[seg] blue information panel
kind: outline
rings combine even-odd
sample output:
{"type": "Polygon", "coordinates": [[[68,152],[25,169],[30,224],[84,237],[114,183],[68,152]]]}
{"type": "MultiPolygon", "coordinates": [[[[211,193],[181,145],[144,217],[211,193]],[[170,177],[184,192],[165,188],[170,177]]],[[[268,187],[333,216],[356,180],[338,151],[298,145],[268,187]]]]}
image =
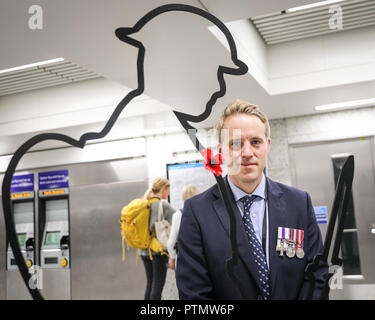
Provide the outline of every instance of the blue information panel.
{"type": "Polygon", "coordinates": [[[39,190],[51,189],[62,188],[68,188],[69,186],[69,179],[68,170],[60,170],[58,171],[42,172],[38,174],[38,180],[39,190]]]}
{"type": "Polygon", "coordinates": [[[11,184],[11,193],[21,192],[28,191],[34,191],[34,174],[24,174],[26,175],[21,175],[13,176],[11,184]]]}
{"type": "Polygon", "coordinates": [[[314,210],[317,223],[320,224],[327,223],[328,221],[328,219],[327,206],[317,206],[313,208],[315,209],[314,210]]]}

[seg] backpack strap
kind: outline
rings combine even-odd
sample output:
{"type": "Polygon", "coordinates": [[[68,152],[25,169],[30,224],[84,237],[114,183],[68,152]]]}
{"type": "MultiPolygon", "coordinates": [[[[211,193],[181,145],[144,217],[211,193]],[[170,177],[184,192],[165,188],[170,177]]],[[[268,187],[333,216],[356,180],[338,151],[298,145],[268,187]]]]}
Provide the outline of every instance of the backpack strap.
{"type": "Polygon", "coordinates": [[[126,257],[125,254],[125,237],[122,237],[122,261],[124,262],[126,257]]]}
{"type": "MultiPolygon", "coordinates": [[[[125,239],[126,241],[125,234],[125,224],[123,222],[122,218],[119,220],[118,221],[121,226],[122,243],[122,261],[124,262],[126,257],[125,256],[125,239]]],[[[127,246],[127,243],[126,244],[127,246]]]]}
{"type": "Polygon", "coordinates": [[[163,205],[162,201],[160,201],[158,209],[158,221],[160,221],[164,220],[163,205]]]}
{"type": "Polygon", "coordinates": [[[166,251],[162,251],[161,254],[162,255],[167,255],[168,258],[170,258],[170,256],[166,251]]]}

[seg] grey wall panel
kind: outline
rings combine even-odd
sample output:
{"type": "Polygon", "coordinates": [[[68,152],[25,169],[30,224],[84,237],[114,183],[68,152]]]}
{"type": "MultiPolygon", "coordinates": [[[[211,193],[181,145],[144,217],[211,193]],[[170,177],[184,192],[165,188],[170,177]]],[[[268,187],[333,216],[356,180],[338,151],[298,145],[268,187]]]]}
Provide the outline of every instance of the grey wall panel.
{"type": "MultiPolygon", "coordinates": [[[[35,173],[35,189],[37,189],[38,172],[61,170],[69,169],[69,186],[73,186],[92,185],[101,183],[122,182],[126,181],[143,180],[147,179],[147,162],[145,157],[138,157],[140,158],[118,160],[94,162],[88,163],[73,164],[65,166],[60,166],[36,169],[29,171],[23,171],[17,172],[14,174],[35,173]]],[[[4,175],[0,173],[0,185],[3,181],[4,175]]]]}
{"type": "Polygon", "coordinates": [[[44,269],[42,276],[42,290],[40,291],[44,298],[48,300],[71,300],[71,270],[57,269],[44,269]]]}
{"type": "MultiPolygon", "coordinates": [[[[71,236],[73,261],[72,268],[72,286],[73,298],[80,299],[138,299],[142,298],[145,281],[143,266],[140,260],[136,267],[135,262],[135,251],[128,253],[126,264],[121,263],[121,246],[120,227],[117,221],[119,219],[122,206],[133,198],[142,196],[147,187],[147,165],[145,157],[140,158],[80,164],[59,167],[43,168],[29,172],[35,174],[35,187],[37,188],[37,172],[65,169],[69,170],[71,221],[72,232],[71,236]],[[101,280],[99,286],[95,285],[98,275],[101,280]]],[[[6,266],[5,229],[2,208],[0,204],[0,299],[5,299],[7,283],[5,270],[6,266]]],[[[52,296],[46,288],[46,299],[54,299],[59,297],[52,296]]],[[[1,182],[4,175],[0,175],[1,182]]]]}
{"type": "Polygon", "coordinates": [[[135,250],[127,251],[125,264],[122,260],[122,252],[120,226],[118,222],[122,207],[133,199],[142,196],[147,187],[146,179],[137,182],[102,184],[88,186],[72,187],[70,191],[70,216],[71,238],[71,263],[72,299],[143,299],[146,282],[144,268],[140,258],[136,266],[135,250]]]}
{"type": "Polygon", "coordinates": [[[6,299],[9,300],[31,300],[32,298],[18,269],[14,270],[7,270],[6,273],[6,299]]]}
{"type": "MultiPolygon", "coordinates": [[[[4,218],[3,212],[2,205],[0,205],[0,300],[4,300],[6,296],[6,278],[5,274],[6,264],[6,246],[5,239],[6,241],[4,218]]],[[[0,203],[2,203],[2,199],[0,196],[0,203]]]]}
{"type": "MultiPolygon", "coordinates": [[[[363,275],[363,279],[348,276],[344,276],[344,290],[341,292],[331,292],[333,297],[352,299],[359,292],[358,288],[362,285],[367,289],[371,284],[374,288],[375,280],[375,258],[374,254],[375,237],[371,232],[371,226],[375,221],[374,209],[375,207],[375,187],[374,152],[373,148],[374,144],[373,138],[366,138],[366,139],[334,141],[330,142],[316,144],[294,145],[291,151],[291,162],[294,169],[293,176],[293,184],[298,187],[309,192],[312,198],[314,207],[324,205],[328,207],[328,213],[330,213],[333,201],[335,186],[333,175],[332,155],[349,153],[354,155],[355,163],[355,170],[352,190],[355,213],[356,228],[354,232],[358,234],[358,240],[361,274],[363,275]]],[[[321,231],[324,237],[328,225],[320,224],[321,231]]],[[[374,293],[371,298],[375,298],[374,293]]]]}

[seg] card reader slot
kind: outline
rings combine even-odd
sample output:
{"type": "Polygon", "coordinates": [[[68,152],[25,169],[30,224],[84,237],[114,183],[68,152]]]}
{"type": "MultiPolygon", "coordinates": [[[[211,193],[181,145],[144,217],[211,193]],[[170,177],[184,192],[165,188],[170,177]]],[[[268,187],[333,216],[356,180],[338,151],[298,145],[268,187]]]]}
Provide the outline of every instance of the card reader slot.
{"type": "Polygon", "coordinates": [[[58,257],[45,257],[44,262],[46,264],[58,264],[58,257]]]}

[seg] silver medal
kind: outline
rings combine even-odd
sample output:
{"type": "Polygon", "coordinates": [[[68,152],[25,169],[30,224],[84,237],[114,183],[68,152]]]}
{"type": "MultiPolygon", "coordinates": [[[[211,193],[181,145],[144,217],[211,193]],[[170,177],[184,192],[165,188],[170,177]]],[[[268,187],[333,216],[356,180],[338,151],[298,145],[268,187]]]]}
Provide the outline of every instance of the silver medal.
{"type": "Polygon", "coordinates": [[[296,252],[296,254],[297,258],[302,259],[304,256],[304,252],[302,248],[300,247],[299,246],[296,252]]]}
{"type": "Polygon", "coordinates": [[[278,251],[280,251],[279,257],[280,256],[284,256],[284,239],[281,239],[281,244],[278,251]]]}
{"type": "Polygon", "coordinates": [[[293,242],[291,242],[287,249],[286,254],[288,258],[293,258],[295,255],[295,250],[293,242]]]}
{"type": "Polygon", "coordinates": [[[282,244],[281,246],[282,240],[282,238],[281,234],[282,228],[280,227],[278,227],[278,237],[277,242],[276,251],[280,251],[282,248],[282,244]]]}
{"type": "Polygon", "coordinates": [[[298,247],[296,251],[296,255],[298,259],[303,259],[304,255],[304,250],[302,248],[303,244],[303,240],[304,232],[303,230],[299,230],[298,229],[299,233],[297,240],[297,247],[298,247]]]}

